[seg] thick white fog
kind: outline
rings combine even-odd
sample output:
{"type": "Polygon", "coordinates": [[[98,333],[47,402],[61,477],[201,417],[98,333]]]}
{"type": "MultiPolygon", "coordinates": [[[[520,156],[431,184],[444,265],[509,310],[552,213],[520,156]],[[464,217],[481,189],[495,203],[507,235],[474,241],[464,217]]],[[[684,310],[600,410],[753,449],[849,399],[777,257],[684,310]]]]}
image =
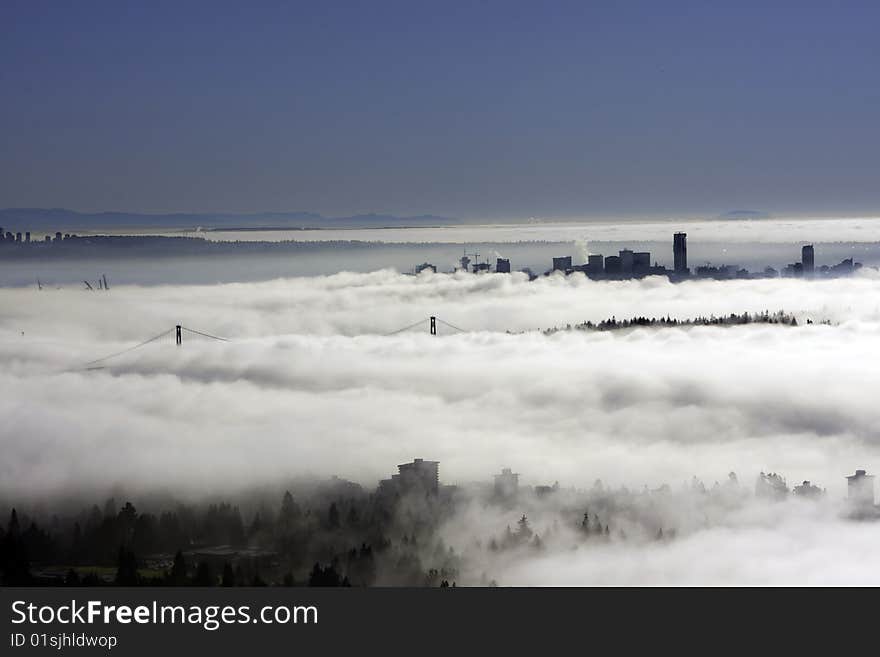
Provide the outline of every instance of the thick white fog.
{"type": "Polygon", "coordinates": [[[825,281],[775,280],[670,283],[660,278],[620,282],[591,282],[581,276],[554,276],[529,283],[524,276],[425,275],[414,277],[382,272],[214,286],[116,287],[105,293],[69,290],[0,289],[0,488],[0,499],[44,499],[63,494],[101,492],[118,485],[131,492],[164,489],[190,496],[288,480],[301,474],[338,475],[371,487],[413,456],[439,460],[441,481],[452,484],[487,481],[504,466],[520,473],[522,483],[588,488],[598,478],[611,487],[677,486],[697,475],[708,487],[734,470],[747,490],[760,470],[781,472],[791,484],[807,479],[827,489],[827,504],[808,511],[736,517],[688,533],[669,545],[602,547],[588,558],[554,552],[504,567],[503,583],[795,583],[796,575],[817,583],[855,583],[856,563],[876,571],[877,524],[840,522],[833,507],[846,495],[845,474],[880,468],[880,370],[876,367],[880,337],[880,276],[866,270],[851,278],[825,281]],[[761,325],[542,334],[534,329],[633,315],[687,317],[783,309],[800,318],[800,327],[761,325]],[[181,348],[168,338],[102,363],[103,369],[81,370],[82,365],[174,327],[175,323],[231,339],[224,343],[186,334],[181,348]],[[467,330],[459,333],[442,324],[435,338],[422,326],[391,336],[384,335],[431,315],[467,330]],[[827,571],[827,557],[846,561],[836,577],[827,571]],[[793,562],[787,552],[807,546],[793,562]],[[709,555],[695,565],[694,553],[709,555]]]}
{"type": "Polygon", "coordinates": [[[751,504],[714,525],[680,535],[673,541],[630,542],[618,541],[553,551],[518,559],[499,570],[505,584],[525,586],[566,586],[587,584],[601,586],[877,586],[880,582],[880,557],[876,548],[880,535],[878,523],[860,523],[838,518],[826,504],[793,500],[783,504],[751,504]]]}
{"type": "Polygon", "coordinates": [[[874,364],[880,330],[880,278],[867,273],[850,279],[816,282],[790,280],[669,283],[660,278],[634,282],[591,282],[582,277],[552,277],[530,283],[520,276],[408,276],[379,272],[219,286],[138,288],[117,286],[107,294],[64,290],[2,290],[3,468],[1,479],[6,490],[50,490],[56,486],[122,482],[196,487],[311,471],[370,483],[412,456],[440,459],[444,481],[452,483],[486,478],[502,466],[514,466],[529,480],[584,485],[597,478],[624,485],[672,483],[694,475],[716,480],[732,469],[753,475],[763,468],[818,481],[840,495],[847,472],[877,462],[880,439],[875,401],[880,375],[874,364]],[[817,323],[797,328],[761,325],[733,328],[644,329],[621,332],[504,333],[633,315],[685,317],[781,308],[817,323]],[[227,344],[187,335],[180,349],[170,339],[105,362],[103,370],[75,371],[82,365],[179,324],[231,339],[227,344]],[[458,334],[441,323],[438,338],[427,334],[427,325],[392,336],[382,335],[433,314],[470,332],[458,334]],[[193,482],[192,460],[205,463],[193,482]]]}

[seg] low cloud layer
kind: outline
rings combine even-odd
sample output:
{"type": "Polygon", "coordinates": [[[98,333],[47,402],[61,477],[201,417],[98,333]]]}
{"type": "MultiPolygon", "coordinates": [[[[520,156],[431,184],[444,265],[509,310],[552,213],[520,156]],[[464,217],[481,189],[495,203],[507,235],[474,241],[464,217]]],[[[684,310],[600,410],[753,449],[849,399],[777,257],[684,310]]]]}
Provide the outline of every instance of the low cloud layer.
{"type": "MultiPolygon", "coordinates": [[[[237,285],[145,288],[119,286],[104,294],[64,290],[0,290],[0,390],[1,498],[9,501],[104,491],[116,485],[132,491],[167,489],[181,495],[198,495],[310,475],[338,475],[371,486],[413,456],[439,460],[444,483],[486,481],[502,467],[513,467],[525,483],[588,487],[598,478],[612,486],[677,486],[697,474],[708,486],[735,470],[748,487],[760,470],[782,472],[792,484],[807,478],[827,489],[830,501],[845,497],[845,476],[858,467],[874,471],[880,464],[880,433],[875,396],[880,380],[874,357],[880,333],[880,278],[867,272],[853,278],[813,282],[792,280],[670,283],[660,279],[607,283],[557,276],[529,283],[521,276],[407,276],[380,272],[237,285]],[[714,327],[593,333],[573,331],[546,336],[531,329],[633,315],[685,317],[780,308],[831,325],[714,327]],[[230,338],[227,344],[185,334],[182,348],[167,339],[103,363],[104,369],[83,371],[77,367],[179,324],[230,338]],[[427,325],[391,336],[383,335],[431,314],[470,331],[461,334],[441,325],[438,337],[427,335],[427,325]]],[[[505,571],[505,583],[664,583],[667,577],[685,583],[703,575],[686,570],[689,551],[712,552],[725,541],[746,539],[769,558],[782,554],[792,540],[831,541],[813,534],[811,517],[800,514],[790,534],[751,521],[691,534],[670,547],[653,545],[636,567],[624,551],[607,550],[608,577],[575,560],[564,581],[552,554],[505,571]]],[[[761,566],[742,568],[739,581],[753,584],[766,576],[761,566]]],[[[840,558],[863,545],[864,534],[847,525],[848,546],[840,558]]],[[[725,565],[710,558],[701,565],[709,579],[725,565]]]]}

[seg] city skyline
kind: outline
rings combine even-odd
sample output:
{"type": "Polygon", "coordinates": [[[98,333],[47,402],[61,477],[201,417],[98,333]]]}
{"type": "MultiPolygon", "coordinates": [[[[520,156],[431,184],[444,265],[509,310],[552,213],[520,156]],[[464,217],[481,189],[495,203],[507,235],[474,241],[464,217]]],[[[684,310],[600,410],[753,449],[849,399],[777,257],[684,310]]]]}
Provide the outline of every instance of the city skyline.
{"type": "MultiPolygon", "coordinates": [[[[573,264],[572,256],[553,257],[552,266],[544,275],[557,271],[569,274],[580,271],[591,278],[626,279],[655,275],[666,276],[675,281],[685,280],[692,277],[721,279],[756,277],[751,271],[734,265],[713,265],[708,263],[694,267],[693,273],[688,265],[687,246],[687,233],[679,231],[673,234],[672,268],[651,261],[651,252],[622,249],[617,256],[589,253],[582,264],[573,264]]],[[[70,247],[91,247],[97,244],[112,248],[125,243],[142,244],[144,240],[155,241],[156,236],[120,235],[109,236],[98,234],[79,236],[75,233],[55,231],[53,237],[51,230],[40,239],[31,240],[31,231],[5,231],[0,225],[0,246],[37,247],[66,245],[67,250],[62,252],[55,250],[35,252],[44,255],[70,254],[70,247]]],[[[816,271],[814,244],[801,246],[801,261],[787,264],[780,272],[769,265],[757,275],[770,278],[780,276],[812,278],[817,275],[822,276],[851,274],[863,266],[849,257],[834,265],[823,264],[816,271]]],[[[457,270],[476,273],[491,273],[494,269],[489,259],[480,260],[479,253],[468,254],[466,245],[457,270]]],[[[495,273],[512,273],[510,259],[498,255],[494,268],[495,273]]],[[[193,236],[183,237],[158,236],[166,246],[178,243],[192,243],[193,236]]],[[[437,273],[438,269],[433,263],[425,262],[412,269],[417,274],[427,269],[437,273]]],[[[521,269],[533,279],[535,275],[529,268],[521,269]]],[[[152,254],[161,256],[161,249],[152,254]]]]}

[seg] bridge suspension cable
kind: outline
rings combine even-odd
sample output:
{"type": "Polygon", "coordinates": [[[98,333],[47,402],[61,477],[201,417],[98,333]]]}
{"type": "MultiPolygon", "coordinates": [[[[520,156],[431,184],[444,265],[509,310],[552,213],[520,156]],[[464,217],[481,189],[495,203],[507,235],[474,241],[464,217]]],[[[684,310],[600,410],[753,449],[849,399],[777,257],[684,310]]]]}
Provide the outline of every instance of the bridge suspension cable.
{"type": "Polygon", "coordinates": [[[467,332],[466,330],[458,327],[438,317],[436,321],[441,323],[448,327],[460,332],[467,332]]]}
{"type": "Polygon", "coordinates": [[[225,342],[229,342],[229,339],[213,335],[183,326],[181,326],[181,329],[190,333],[198,335],[215,340],[225,342]]]}
{"type": "MultiPolygon", "coordinates": [[[[180,331],[186,331],[191,334],[198,335],[213,340],[223,342],[229,342],[228,339],[179,325],[160,333],[137,344],[122,350],[85,363],[74,371],[80,370],[99,369],[98,365],[112,359],[134,351],[175,333],[179,336],[180,331]]],[[[180,344],[179,339],[177,344],[180,344]]]]}
{"type": "Polygon", "coordinates": [[[175,329],[169,329],[159,334],[131,347],[125,349],[97,359],[87,362],[83,366],[83,368],[88,368],[102,362],[125,354],[145,346],[162,338],[172,333],[175,329]]]}
{"type": "Polygon", "coordinates": [[[410,325],[396,330],[389,333],[384,334],[385,337],[389,337],[408,330],[412,329],[429,320],[430,318],[426,317],[410,325]]]}

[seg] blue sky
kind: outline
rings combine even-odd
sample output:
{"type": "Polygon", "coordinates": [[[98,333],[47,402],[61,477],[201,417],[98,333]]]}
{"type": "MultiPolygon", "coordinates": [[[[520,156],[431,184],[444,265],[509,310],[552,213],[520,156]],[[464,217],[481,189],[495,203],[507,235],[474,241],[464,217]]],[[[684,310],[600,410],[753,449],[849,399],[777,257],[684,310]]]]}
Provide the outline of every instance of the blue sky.
{"type": "Polygon", "coordinates": [[[477,218],[562,217],[643,214],[712,214],[743,208],[799,213],[860,213],[880,210],[878,6],[874,3],[556,2],[307,2],[291,3],[159,2],[5,2],[0,9],[0,205],[143,211],[222,211],[307,210],[333,215],[361,212],[430,213],[477,218]]]}

